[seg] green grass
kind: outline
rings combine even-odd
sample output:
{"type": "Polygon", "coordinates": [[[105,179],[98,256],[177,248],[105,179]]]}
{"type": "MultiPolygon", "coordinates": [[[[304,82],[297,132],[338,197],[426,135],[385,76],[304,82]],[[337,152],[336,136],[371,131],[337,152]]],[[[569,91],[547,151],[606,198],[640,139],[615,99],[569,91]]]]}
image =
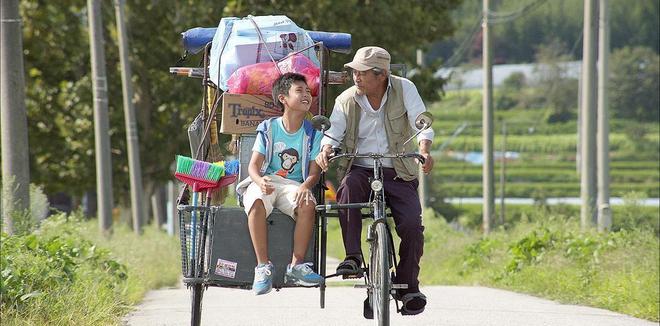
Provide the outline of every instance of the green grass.
{"type": "MultiPolygon", "coordinates": [[[[553,209],[539,209],[528,205],[525,213],[518,217],[518,221],[496,229],[487,238],[469,228],[463,232],[457,231],[431,210],[427,210],[424,215],[425,235],[425,245],[420,277],[422,285],[448,285],[487,286],[532,294],[561,302],[598,307],[653,321],[659,321],[659,278],[660,245],[656,230],[646,227],[632,227],[601,235],[594,231],[581,232],[574,214],[575,210],[564,207],[553,209]]],[[[344,254],[337,220],[329,220],[328,255],[341,258],[344,254]]],[[[631,207],[615,210],[615,215],[636,214],[636,211],[627,212],[631,207]]]]}
{"type": "Polygon", "coordinates": [[[68,217],[63,214],[47,219],[38,230],[30,234],[7,236],[3,234],[2,261],[3,295],[0,316],[3,325],[119,325],[123,316],[130,311],[132,305],[137,304],[148,290],[176,284],[180,271],[178,239],[147,226],[142,236],[137,236],[126,226],[114,224],[114,232],[108,239],[99,235],[97,220],[82,221],[75,215],[68,217]]]}

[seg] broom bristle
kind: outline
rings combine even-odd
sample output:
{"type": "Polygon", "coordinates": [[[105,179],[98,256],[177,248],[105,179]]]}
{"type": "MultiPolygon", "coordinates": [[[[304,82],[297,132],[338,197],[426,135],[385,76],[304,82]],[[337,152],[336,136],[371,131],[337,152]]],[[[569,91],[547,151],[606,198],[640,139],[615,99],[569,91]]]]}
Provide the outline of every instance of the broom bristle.
{"type": "Polygon", "coordinates": [[[177,165],[176,172],[182,174],[195,178],[199,179],[213,182],[217,182],[223,174],[224,170],[222,167],[206,162],[192,159],[188,157],[182,156],[177,156],[177,165]]]}

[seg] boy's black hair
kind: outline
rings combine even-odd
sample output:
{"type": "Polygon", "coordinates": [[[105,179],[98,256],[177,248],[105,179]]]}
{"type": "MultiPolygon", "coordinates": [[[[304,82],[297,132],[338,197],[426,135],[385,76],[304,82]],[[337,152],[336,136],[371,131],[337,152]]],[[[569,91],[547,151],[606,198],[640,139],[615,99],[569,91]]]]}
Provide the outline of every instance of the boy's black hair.
{"type": "Polygon", "coordinates": [[[296,73],[285,73],[276,79],[272,86],[272,95],[275,105],[284,111],[284,105],[279,101],[278,97],[280,94],[287,96],[290,89],[294,82],[301,81],[307,83],[306,79],[303,75],[296,73]]]}

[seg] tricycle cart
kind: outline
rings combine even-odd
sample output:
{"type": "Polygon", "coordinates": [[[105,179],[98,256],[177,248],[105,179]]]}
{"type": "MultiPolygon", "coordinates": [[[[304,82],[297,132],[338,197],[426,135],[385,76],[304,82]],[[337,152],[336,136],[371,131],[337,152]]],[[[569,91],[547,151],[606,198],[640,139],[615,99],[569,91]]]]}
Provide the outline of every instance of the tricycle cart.
{"type": "MultiPolygon", "coordinates": [[[[190,197],[196,195],[183,187],[177,203],[181,246],[183,282],[191,289],[191,325],[200,325],[203,293],[209,287],[219,287],[251,289],[256,261],[247,223],[247,217],[242,207],[226,207],[215,196],[203,196],[197,205],[190,205],[190,197]]],[[[197,121],[197,130],[193,132],[189,129],[192,155],[197,160],[212,161],[214,146],[218,146],[224,126],[219,126],[218,121],[229,118],[220,115],[224,94],[209,75],[211,41],[203,45],[203,58],[201,67],[171,67],[170,72],[176,75],[202,79],[202,110],[197,121]]],[[[294,220],[275,209],[268,219],[268,237],[269,257],[274,265],[273,288],[277,290],[287,287],[300,287],[284,283],[285,267],[290,260],[293,247],[294,220]]],[[[326,261],[327,215],[323,212],[317,215],[312,238],[304,262],[311,263],[315,272],[325,277],[326,261]]],[[[317,114],[324,114],[328,85],[344,83],[349,75],[345,73],[328,71],[327,61],[331,50],[322,42],[315,42],[312,46],[319,60],[320,71],[317,114]]],[[[254,133],[232,134],[232,148],[240,163],[239,181],[247,177],[247,167],[255,137],[254,133]]],[[[318,204],[324,204],[324,187],[318,186],[314,191],[318,204]]],[[[320,284],[319,288],[321,309],[325,304],[325,284],[320,284]]],[[[208,190],[222,192],[221,188],[208,190]]],[[[346,52],[344,47],[340,52],[346,52]]]]}

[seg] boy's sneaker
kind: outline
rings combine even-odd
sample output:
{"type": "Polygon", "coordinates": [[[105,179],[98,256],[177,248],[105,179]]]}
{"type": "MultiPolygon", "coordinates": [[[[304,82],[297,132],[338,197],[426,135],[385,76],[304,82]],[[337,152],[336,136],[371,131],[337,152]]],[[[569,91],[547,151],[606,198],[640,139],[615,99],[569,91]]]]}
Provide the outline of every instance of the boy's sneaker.
{"type": "Polygon", "coordinates": [[[314,272],[311,268],[311,263],[304,263],[292,266],[287,264],[287,269],[284,280],[288,284],[293,284],[305,286],[313,286],[321,284],[324,282],[324,278],[320,275],[314,272]]]}
{"type": "Polygon", "coordinates": [[[255,268],[254,280],[253,283],[252,288],[256,295],[260,295],[268,293],[272,290],[272,284],[273,264],[269,262],[268,264],[258,264],[255,268]]]}

